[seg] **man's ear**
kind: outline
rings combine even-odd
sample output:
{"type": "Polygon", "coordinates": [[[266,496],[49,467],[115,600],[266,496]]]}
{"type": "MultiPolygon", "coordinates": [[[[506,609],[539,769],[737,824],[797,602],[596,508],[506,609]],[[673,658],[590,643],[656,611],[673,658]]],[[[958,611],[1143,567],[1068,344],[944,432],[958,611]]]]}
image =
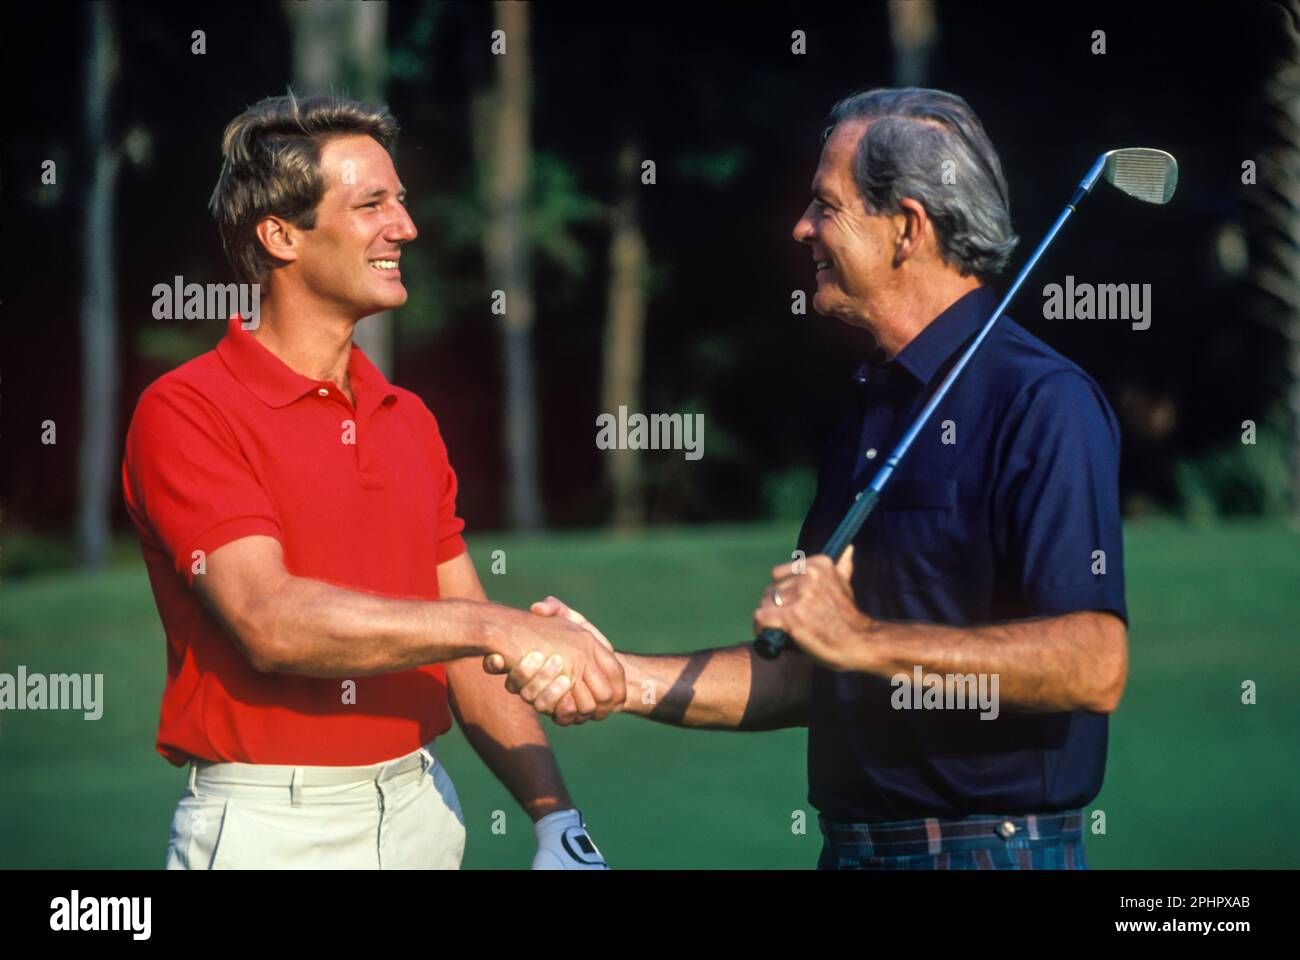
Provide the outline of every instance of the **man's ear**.
{"type": "Polygon", "coordinates": [[[258,239],[268,253],[279,260],[292,262],[298,259],[297,243],[300,236],[299,229],[286,220],[273,216],[267,216],[258,223],[255,230],[258,239]]]}
{"type": "Polygon", "coordinates": [[[894,266],[896,267],[919,252],[924,241],[927,226],[929,222],[928,215],[924,207],[916,199],[904,197],[899,200],[899,210],[893,219],[895,226],[895,245],[894,266]]]}

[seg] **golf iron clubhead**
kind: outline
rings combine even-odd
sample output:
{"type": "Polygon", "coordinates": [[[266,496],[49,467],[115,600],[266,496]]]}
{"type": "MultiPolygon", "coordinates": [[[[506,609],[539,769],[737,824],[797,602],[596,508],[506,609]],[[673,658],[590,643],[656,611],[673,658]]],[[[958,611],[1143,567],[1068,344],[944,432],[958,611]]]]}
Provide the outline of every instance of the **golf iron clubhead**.
{"type": "Polygon", "coordinates": [[[1112,150],[1104,154],[1103,176],[1109,183],[1128,195],[1145,202],[1160,204],[1168,203],[1173,196],[1178,182],[1178,167],[1176,159],[1169,153],[1158,149],[1137,147],[1112,150]]]}
{"type": "MultiPolygon", "coordinates": [[[[1053,225],[1021,269],[996,309],[939,386],[867,487],[857,494],[845,517],[827,542],[822,552],[836,562],[854,538],[878,502],[885,486],[919,433],[1020,288],[1026,278],[1077,206],[1091,191],[1099,179],[1103,179],[1131,197],[1150,203],[1165,204],[1173,197],[1178,179],[1177,161],[1168,152],[1153,148],[1136,147],[1110,150],[1098,157],[1053,225]]],[[[776,628],[766,628],[755,639],[756,653],[767,659],[774,659],[790,640],[785,634],[776,628]]]]}
{"type": "MultiPolygon", "coordinates": [[[[1135,147],[1110,150],[1099,156],[1077,189],[1068,206],[1070,212],[1088,194],[1099,179],[1103,179],[1127,195],[1148,203],[1165,204],[1173,197],[1178,182],[1178,168],[1176,159],[1168,152],[1153,148],[1135,147]]],[[[1032,266],[1044,245],[1040,246],[1026,266],[1032,266]]],[[[1058,221],[1046,238],[1049,243],[1062,220],[1058,221]]]]}

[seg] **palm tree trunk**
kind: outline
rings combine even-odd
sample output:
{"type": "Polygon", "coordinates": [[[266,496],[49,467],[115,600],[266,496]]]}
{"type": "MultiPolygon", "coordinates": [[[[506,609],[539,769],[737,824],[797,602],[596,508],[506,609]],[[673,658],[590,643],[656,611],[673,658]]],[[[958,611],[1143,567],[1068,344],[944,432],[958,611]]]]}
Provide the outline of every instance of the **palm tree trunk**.
{"type": "Polygon", "coordinates": [[[534,530],[545,523],[539,477],[537,396],[531,338],[534,314],[529,242],[526,222],[531,154],[529,7],[524,3],[495,3],[496,28],[506,32],[507,52],[497,56],[498,76],[488,125],[479,128],[479,137],[488,139],[490,157],[486,187],[487,225],[483,240],[489,288],[506,293],[506,309],[501,321],[505,390],[504,421],[509,475],[509,514],[513,527],[534,530]]]}
{"type": "MultiPolygon", "coordinates": [[[[336,92],[377,105],[385,98],[387,75],[387,4],[374,2],[360,3],[340,3],[333,0],[290,1],[284,6],[293,37],[293,87],[299,96],[336,92]]],[[[394,376],[394,316],[386,311],[361,320],[354,330],[354,342],[387,377],[394,376]]]]}
{"type": "Polygon", "coordinates": [[[888,7],[894,56],[893,61],[893,80],[895,87],[926,86],[929,71],[929,60],[936,36],[935,17],[932,0],[890,0],[888,7]]]}
{"type": "Polygon", "coordinates": [[[77,534],[80,563],[89,568],[100,568],[107,560],[117,452],[116,419],[119,384],[119,336],[116,303],[114,221],[119,155],[110,139],[109,120],[113,90],[118,72],[118,48],[112,5],[93,4],[86,7],[90,21],[91,49],[87,67],[84,121],[88,151],[94,162],[82,234],[84,274],[80,320],[82,383],[82,429],[78,462],[78,509],[77,534]]]}
{"type": "MultiPolygon", "coordinates": [[[[641,386],[644,361],[644,334],[647,306],[646,288],[648,267],[647,250],[637,211],[640,151],[630,138],[622,148],[617,160],[619,194],[611,215],[610,264],[603,384],[603,411],[617,414],[618,405],[626,405],[633,413],[641,409],[641,386]]],[[[643,526],[645,519],[645,503],[636,450],[614,449],[606,452],[614,503],[614,524],[616,529],[627,530],[643,526]]]]}

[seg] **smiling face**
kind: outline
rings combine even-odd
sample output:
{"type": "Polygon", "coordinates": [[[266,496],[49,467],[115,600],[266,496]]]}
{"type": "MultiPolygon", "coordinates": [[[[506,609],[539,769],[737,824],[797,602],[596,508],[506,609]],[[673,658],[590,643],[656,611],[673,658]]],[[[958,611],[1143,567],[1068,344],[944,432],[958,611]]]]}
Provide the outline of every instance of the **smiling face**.
{"type": "Polygon", "coordinates": [[[868,124],[863,121],[848,121],[836,126],[825,144],[812,186],[813,199],[792,231],[795,240],[809,245],[815,266],[817,286],[812,305],[819,314],[833,316],[855,326],[867,326],[882,296],[896,280],[892,273],[897,227],[895,216],[869,214],[853,179],[853,161],[856,148],[868,124]]]}
{"type": "Polygon", "coordinates": [[[419,234],[405,207],[405,193],[389,154],[380,143],[368,136],[348,136],[332,139],[322,148],[320,168],[327,189],[316,209],[316,227],[299,232],[295,240],[298,251],[294,266],[304,285],[318,297],[344,306],[347,312],[359,318],[403,305],[407,298],[399,266],[402,246],[419,234]]]}

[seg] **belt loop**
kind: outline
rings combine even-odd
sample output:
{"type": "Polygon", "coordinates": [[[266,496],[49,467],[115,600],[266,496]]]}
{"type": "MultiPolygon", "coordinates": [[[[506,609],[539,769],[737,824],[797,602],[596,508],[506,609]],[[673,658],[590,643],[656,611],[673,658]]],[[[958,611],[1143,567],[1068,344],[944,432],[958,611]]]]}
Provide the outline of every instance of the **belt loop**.
{"type": "Polygon", "coordinates": [[[302,767],[295,767],[292,772],[290,788],[291,798],[291,806],[297,807],[302,805],[302,783],[304,772],[302,767]]]}
{"type": "Polygon", "coordinates": [[[195,762],[191,761],[189,770],[188,785],[189,792],[192,794],[196,794],[196,782],[197,766],[195,762]]]}
{"type": "Polygon", "coordinates": [[[420,749],[422,773],[427,773],[434,765],[436,761],[430,752],[423,746],[420,749]]]}

